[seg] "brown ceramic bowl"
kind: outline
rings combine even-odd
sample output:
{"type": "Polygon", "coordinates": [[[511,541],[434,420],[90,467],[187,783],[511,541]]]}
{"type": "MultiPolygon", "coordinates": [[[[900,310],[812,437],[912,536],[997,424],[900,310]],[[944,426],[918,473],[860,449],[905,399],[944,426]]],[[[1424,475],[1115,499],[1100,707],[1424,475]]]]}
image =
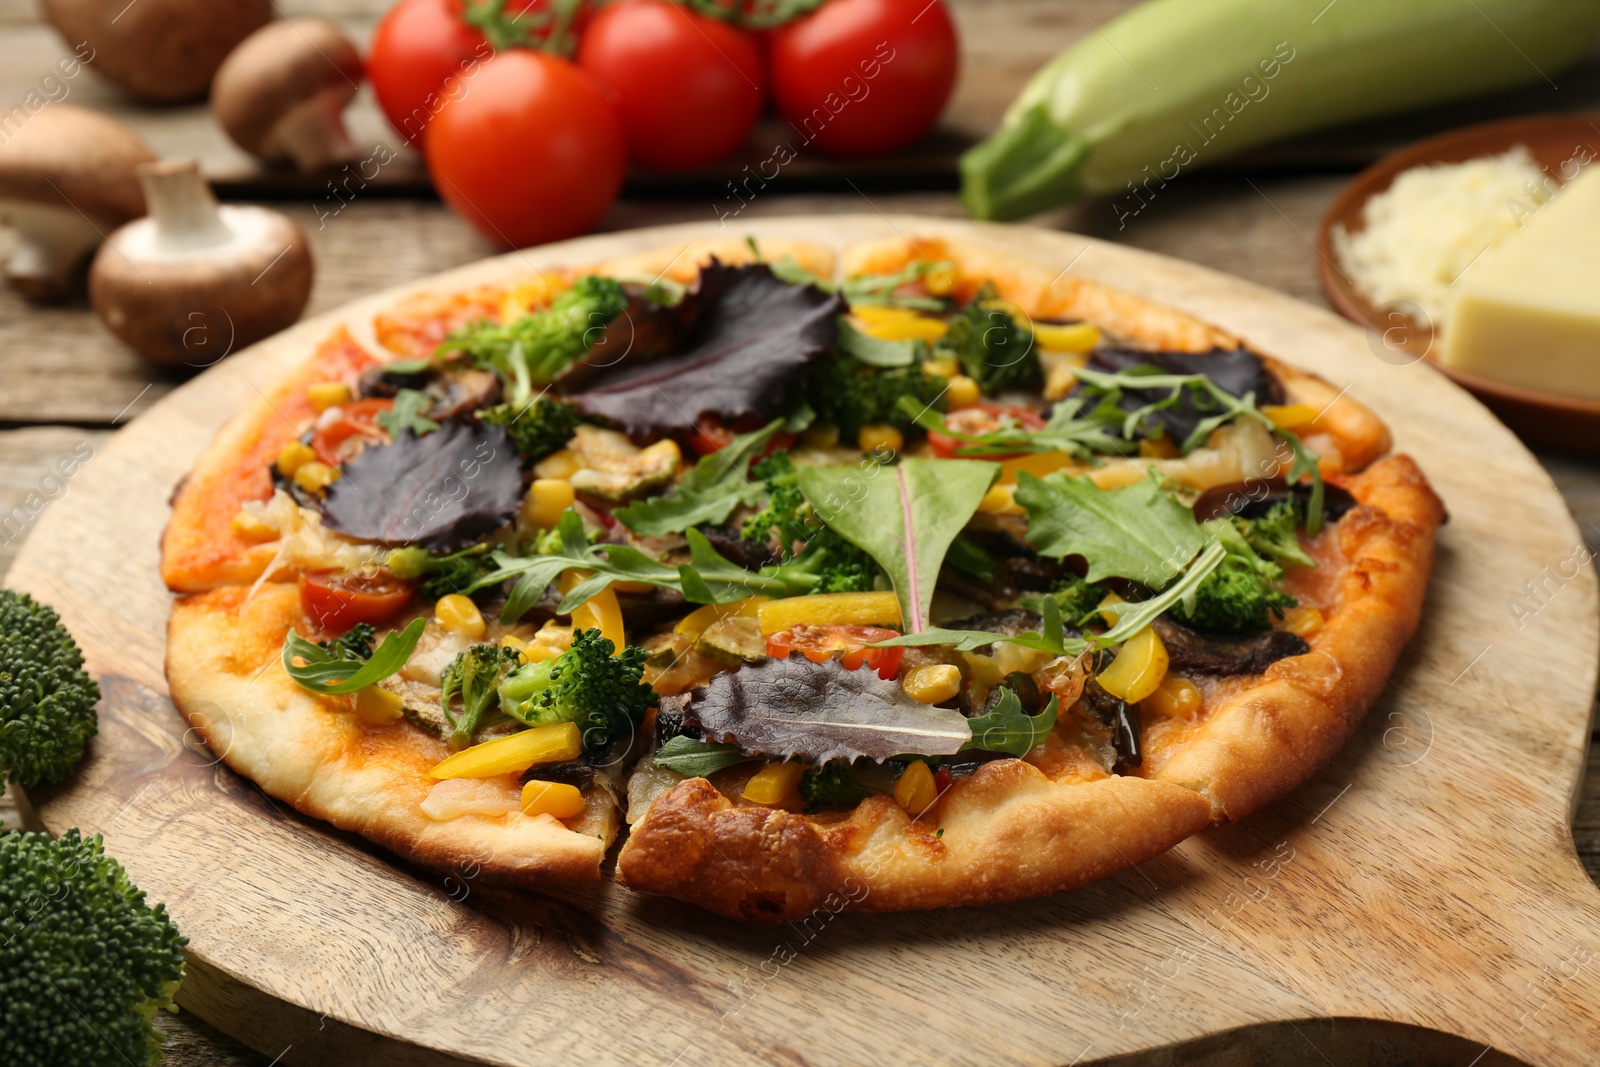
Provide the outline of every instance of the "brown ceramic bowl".
{"type": "Polygon", "coordinates": [[[1600,158],[1600,116],[1551,115],[1522,117],[1462,128],[1415,144],[1387,156],[1357,175],[1336,197],[1318,229],[1319,275],[1326,295],[1340,314],[1376,332],[1381,356],[1400,363],[1423,359],[1481,400],[1530,445],[1600,454],[1600,401],[1533,391],[1443,367],[1433,358],[1433,331],[1392,307],[1375,308],[1338,268],[1331,233],[1338,224],[1353,232],[1364,228],[1363,212],[1367,199],[1386,190],[1398,174],[1418,165],[1459,162],[1503,153],[1518,145],[1526,145],[1537,162],[1560,181],[1561,165],[1582,150],[1600,158]]]}

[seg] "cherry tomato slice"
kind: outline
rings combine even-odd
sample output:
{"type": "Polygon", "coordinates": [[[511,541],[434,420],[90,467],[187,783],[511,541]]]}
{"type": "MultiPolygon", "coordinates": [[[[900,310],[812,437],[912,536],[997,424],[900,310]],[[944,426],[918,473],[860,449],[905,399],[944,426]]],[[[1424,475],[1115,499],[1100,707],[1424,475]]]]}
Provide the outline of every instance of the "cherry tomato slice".
{"type": "MultiPolygon", "coordinates": [[[[1040,429],[1046,425],[1046,420],[1038,411],[1018,406],[984,403],[951,413],[944,418],[946,426],[963,434],[975,436],[998,429],[1003,418],[1009,417],[1029,429],[1040,429]]],[[[966,442],[939,432],[930,432],[927,439],[930,447],[939,458],[956,458],[966,442]]],[[[981,458],[997,461],[1011,457],[1007,455],[990,455],[981,458]]]]}
{"type": "Polygon", "coordinates": [[[411,603],[416,590],[385,571],[380,570],[374,576],[337,572],[323,572],[304,575],[299,582],[303,610],[319,630],[331,633],[342,633],[361,622],[376,626],[390,621],[411,603]]]}
{"type": "Polygon", "coordinates": [[[897,631],[881,627],[840,624],[800,624],[770,635],[767,640],[767,654],[776,658],[784,658],[797,651],[813,662],[821,662],[839,655],[845,669],[854,670],[864,666],[875,671],[883,680],[893,680],[898,674],[904,651],[901,647],[871,648],[865,646],[900,636],[897,631]]]}
{"type": "Polygon", "coordinates": [[[339,418],[325,425],[319,425],[313,433],[312,447],[323,461],[332,465],[337,465],[350,457],[355,448],[346,446],[353,438],[360,437],[367,443],[382,443],[388,438],[376,421],[378,415],[392,408],[394,401],[384,398],[367,398],[341,405],[339,418]]]}

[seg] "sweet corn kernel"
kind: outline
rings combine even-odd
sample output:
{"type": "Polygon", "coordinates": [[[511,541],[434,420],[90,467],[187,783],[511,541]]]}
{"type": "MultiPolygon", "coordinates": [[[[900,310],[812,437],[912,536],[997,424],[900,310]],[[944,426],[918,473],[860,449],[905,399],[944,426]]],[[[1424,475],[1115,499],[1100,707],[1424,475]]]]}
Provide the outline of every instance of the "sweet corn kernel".
{"type": "Polygon", "coordinates": [[[1166,718],[1188,718],[1199,712],[1203,702],[1202,694],[1192,681],[1181,676],[1169,674],[1149,697],[1142,702],[1141,707],[1149,709],[1166,718]]]}
{"type": "Polygon", "coordinates": [[[769,762],[748,781],[741,795],[751,802],[771,806],[797,805],[799,801],[798,784],[805,770],[804,764],[791,761],[781,763],[769,762]]]}
{"type": "Polygon", "coordinates": [[[950,378],[945,395],[950,410],[958,410],[974,406],[979,403],[981,396],[979,385],[975,380],[965,375],[958,374],[950,378]]]}
{"type": "Polygon", "coordinates": [[[537,463],[534,468],[536,479],[568,479],[581,468],[582,464],[576,454],[571,449],[560,449],[537,463]]]}
{"type": "Polygon", "coordinates": [[[486,631],[486,624],[476,604],[467,596],[460,594],[449,594],[437,600],[434,611],[435,617],[444,629],[474,641],[481,639],[486,631]]]}
{"type": "Polygon", "coordinates": [[[1321,610],[1306,605],[1287,609],[1284,613],[1284,628],[1302,637],[1308,636],[1321,628],[1325,620],[1321,610]]]}
{"type": "Polygon", "coordinates": [[[319,382],[307,386],[307,397],[314,411],[319,412],[347,403],[353,398],[353,393],[349,385],[342,382],[319,382]]]}
{"type": "Polygon", "coordinates": [[[893,795],[896,802],[912,816],[919,816],[937,800],[938,793],[933,774],[925,762],[919,760],[911,763],[901,775],[894,788],[893,795]]]}
{"type": "Polygon", "coordinates": [[[241,510],[234,515],[231,521],[231,526],[235,533],[248,540],[257,541],[273,540],[279,536],[279,530],[246,511],[241,510]]]}
{"type": "Polygon", "coordinates": [[[959,279],[959,274],[951,263],[937,263],[922,278],[924,289],[929,295],[939,297],[948,296],[953,290],[959,279]]]}
{"type": "Polygon", "coordinates": [[[525,652],[528,647],[528,642],[507,633],[501,637],[498,643],[501,648],[509,648],[521,652],[525,652]]]}
{"type": "Polygon", "coordinates": [[[297,441],[286,444],[280,451],[276,461],[277,472],[287,477],[291,476],[304,464],[317,461],[317,453],[308,445],[297,441]]]}
{"type": "Polygon", "coordinates": [[[928,374],[946,378],[950,378],[960,374],[961,370],[959,363],[954,358],[938,358],[925,361],[922,365],[923,371],[928,374]]]}
{"type": "Polygon", "coordinates": [[[341,473],[338,469],[314,460],[300,465],[294,472],[293,479],[296,485],[308,493],[319,493],[339,479],[341,473]]]}
{"type": "Polygon", "coordinates": [[[864,424],[858,435],[857,446],[862,452],[873,453],[886,451],[894,453],[900,452],[904,446],[904,437],[899,429],[889,424],[864,424]]]}
{"type": "Polygon", "coordinates": [[[521,517],[525,524],[536,528],[547,529],[556,526],[561,516],[575,502],[575,495],[571,483],[560,478],[541,478],[534,479],[527,493],[521,508],[521,517]]]}
{"type": "Polygon", "coordinates": [[[1065,325],[1034,322],[1033,327],[1034,338],[1041,348],[1052,351],[1079,353],[1089,353],[1100,341],[1101,331],[1090,323],[1081,323],[1065,325]]]}
{"type": "Polygon", "coordinates": [[[960,692],[962,681],[959,668],[950,664],[931,664],[914,668],[907,672],[902,681],[903,691],[913,699],[925,704],[939,704],[952,699],[960,692]]]}
{"type": "Polygon", "coordinates": [[[1077,383],[1076,368],[1071,363],[1061,362],[1050,365],[1047,371],[1044,392],[1045,398],[1053,403],[1069,395],[1077,383]]]}
{"type": "Polygon", "coordinates": [[[373,685],[358,691],[355,702],[355,713],[365,722],[376,725],[393,722],[401,718],[403,711],[403,701],[400,695],[389,690],[373,685]]]}
{"type": "Polygon", "coordinates": [[[452,755],[431,769],[430,773],[435,779],[492,777],[502,774],[519,772],[539,763],[561,762],[578,758],[582,752],[582,732],[576,723],[565,722],[528,729],[465,749],[452,755]]]}
{"type": "Polygon", "coordinates": [[[978,505],[978,511],[987,514],[1010,515],[1024,515],[1024,509],[1014,501],[1015,484],[997,484],[990,488],[978,505]]]}
{"type": "Polygon", "coordinates": [[[1261,413],[1283,430],[1297,431],[1314,423],[1322,412],[1312,405],[1302,404],[1287,404],[1285,405],[1263,405],[1260,409],[1261,413]]]}
{"type": "Polygon", "coordinates": [[[572,784],[543,781],[535,779],[524,784],[521,794],[521,805],[524,815],[548,814],[558,819],[571,819],[583,813],[585,804],[581,791],[572,784]]]}
{"type": "Polygon", "coordinates": [[[838,426],[832,423],[822,423],[809,428],[802,433],[802,441],[809,447],[820,449],[830,449],[839,445],[840,433],[838,426]]]}

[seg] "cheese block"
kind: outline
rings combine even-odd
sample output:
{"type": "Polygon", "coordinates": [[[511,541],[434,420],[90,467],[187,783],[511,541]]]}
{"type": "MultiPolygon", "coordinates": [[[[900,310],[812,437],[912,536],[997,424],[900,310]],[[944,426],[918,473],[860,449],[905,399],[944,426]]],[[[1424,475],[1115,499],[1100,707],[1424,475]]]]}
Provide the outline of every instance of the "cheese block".
{"type": "Polygon", "coordinates": [[[1486,253],[1456,281],[1453,313],[1443,339],[1442,361],[1452,368],[1533,390],[1600,399],[1600,167],[1588,167],[1512,235],[1486,253]]]}

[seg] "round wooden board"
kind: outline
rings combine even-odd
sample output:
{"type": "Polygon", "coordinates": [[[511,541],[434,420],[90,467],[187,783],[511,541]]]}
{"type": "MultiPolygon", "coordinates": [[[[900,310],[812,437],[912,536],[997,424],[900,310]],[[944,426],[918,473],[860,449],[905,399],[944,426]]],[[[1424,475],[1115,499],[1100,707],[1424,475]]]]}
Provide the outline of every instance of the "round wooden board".
{"type": "MultiPolygon", "coordinates": [[[[13,567],[8,583],[55,604],[81,641],[106,693],[100,737],[71,787],[35,797],[46,825],[94,830],[191,937],[191,975],[179,1001],[280,1062],[741,1064],[902,1062],[1055,1064],[1099,1062],[1263,1023],[1257,1033],[1328,1042],[1346,1017],[1427,1026],[1541,1064],[1600,1059],[1600,898],[1572,852],[1570,817],[1588,735],[1597,656],[1596,586],[1583,540],[1545,472],[1478,403],[1425,366],[1393,367],[1359,330],[1332,315],[1223,275],[1071,234],[906,217],[860,216],[753,221],[749,234],[835,242],[927,233],[981,240],[1183,308],[1245,336],[1254,346],[1339,382],[1386,417],[1450,506],[1425,620],[1377,708],[1340,757],[1285,799],[1240,824],[1204,832],[1156,860],[1084,889],[1025,904],[906,915],[825,914],[781,928],[746,927],[614,886],[556,897],[484,891],[471,872],[417,872],[266,797],[194,742],[166,697],[161,663],[169,598],[157,575],[157,543],[171,490],[220,424],[302,359],[338,321],[366,336],[373,313],[403,294],[388,292],[303,324],[224,362],[167,398],[110,441],[46,511],[13,567]]],[[[709,224],[603,236],[507,255],[417,285],[447,289],[714,235],[709,224]]],[[[1175,1058],[1209,1061],[1214,1038],[1175,1058]]]]}

